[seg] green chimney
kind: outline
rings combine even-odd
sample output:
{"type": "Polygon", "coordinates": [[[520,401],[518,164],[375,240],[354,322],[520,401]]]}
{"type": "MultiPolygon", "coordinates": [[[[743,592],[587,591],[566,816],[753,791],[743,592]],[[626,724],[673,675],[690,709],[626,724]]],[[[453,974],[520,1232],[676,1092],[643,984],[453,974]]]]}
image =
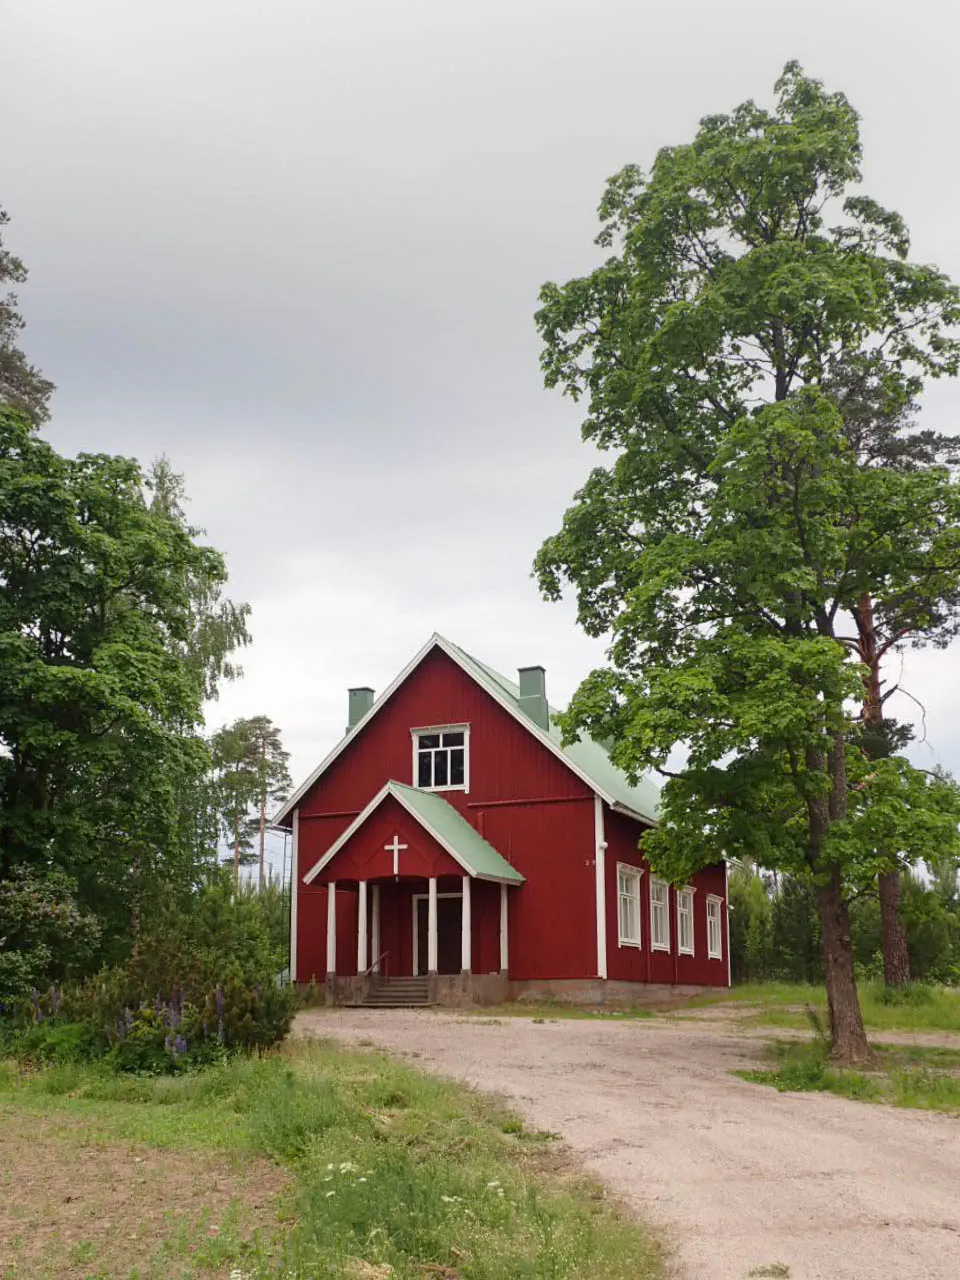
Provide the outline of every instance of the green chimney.
{"type": "Polygon", "coordinates": [[[545,670],[541,665],[519,668],[519,707],[544,731],[549,730],[549,708],[545,691],[545,670]]]}
{"type": "Polygon", "coordinates": [[[360,687],[348,689],[348,719],[347,732],[353,729],[358,722],[363,718],[372,707],[374,700],[374,690],[368,687],[360,687]]]}

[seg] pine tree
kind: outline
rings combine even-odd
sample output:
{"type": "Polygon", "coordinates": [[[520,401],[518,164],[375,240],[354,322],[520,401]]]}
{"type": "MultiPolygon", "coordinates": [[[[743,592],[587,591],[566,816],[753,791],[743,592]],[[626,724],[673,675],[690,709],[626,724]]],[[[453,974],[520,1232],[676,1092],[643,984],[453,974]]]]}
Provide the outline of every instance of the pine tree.
{"type": "MultiPolygon", "coordinates": [[[[35,427],[46,421],[49,416],[48,401],[54,389],[53,383],[43,377],[39,370],[30,364],[17,342],[20,334],[26,324],[18,309],[18,296],[11,290],[0,298],[0,406],[6,406],[19,412],[35,427]]],[[[0,287],[9,284],[23,284],[27,278],[27,271],[23,264],[12,252],[4,248],[0,233],[0,287]]],[[[0,232],[9,222],[9,215],[0,207],[0,232]]]]}

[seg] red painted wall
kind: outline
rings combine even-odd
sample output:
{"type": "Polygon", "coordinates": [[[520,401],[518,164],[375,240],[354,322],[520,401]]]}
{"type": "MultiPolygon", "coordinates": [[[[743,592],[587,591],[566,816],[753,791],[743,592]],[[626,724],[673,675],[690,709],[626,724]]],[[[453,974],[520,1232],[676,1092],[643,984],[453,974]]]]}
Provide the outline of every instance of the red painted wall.
{"type": "Polygon", "coordinates": [[[671,886],[668,893],[670,932],[670,952],[650,949],[650,867],[637,848],[643,825],[605,807],[606,871],[605,881],[608,978],[630,981],[727,986],[727,952],[724,867],[722,863],[705,869],[694,876],[690,883],[694,890],[694,956],[680,955],[678,951],[676,890],[671,886]],[[641,947],[619,946],[617,875],[618,862],[644,870],[641,886],[641,947]],[[706,896],[715,894],[724,900],[721,916],[724,955],[720,960],[708,958],[707,948],[706,896]]]}
{"type": "MultiPolygon", "coordinates": [[[[510,977],[518,980],[593,977],[597,974],[594,845],[594,792],[439,649],[433,650],[300,802],[298,874],[306,874],[387,781],[413,782],[412,728],[464,723],[470,724],[470,792],[444,792],[444,796],[527,880],[522,887],[509,889],[510,977]]],[[[649,906],[646,876],[641,896],[643,952],[617,946],[616,860],[646,866],[635,848],[641,825],[606,809],[608,977],[639,981],[674,982],[675,967],[679,981],[726,983],[726,935],[723,961],[706,961],[705,893],[724,891],[722,866],[695,877],[695,933],[697,956],[690,958],[649,952],[649,906]]],[[[410,873],[440,875],[452,869],[405,811],[390,801],[349,844],[337,878],[392,874],[392,855],[378,852],[397,830],[410,848],[410,873]]],[[[325,977],[326,890],[320,885],[301,886],[298,902],[298,980],[325,977]]],[[[483,973],[499,969],[499,886],[473,882],[473,971],[483,973]]],[[[383,887],[380,946],[398,957],[393,973],[412,971],[410,930],[412,885],[398,885],[383,887]]],[[[338,890],[338,973],[356,973],[356,893],[338,890]]],[[[676,908],[671,894],[671,944],[675,949],[676,908]]]]}

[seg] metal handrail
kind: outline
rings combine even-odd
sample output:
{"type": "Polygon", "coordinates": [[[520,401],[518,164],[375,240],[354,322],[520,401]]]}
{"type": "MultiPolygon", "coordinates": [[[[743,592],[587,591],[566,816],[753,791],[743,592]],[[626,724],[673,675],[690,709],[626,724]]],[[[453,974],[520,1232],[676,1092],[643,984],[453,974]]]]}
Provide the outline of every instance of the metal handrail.
{"type": "Polygon", "coordinates": [[[389,955],[389,951],[385,950],[364,972],[361,976],[364,977],[368,977],[375,968],[379,971],[380,962],[389,955]]]}

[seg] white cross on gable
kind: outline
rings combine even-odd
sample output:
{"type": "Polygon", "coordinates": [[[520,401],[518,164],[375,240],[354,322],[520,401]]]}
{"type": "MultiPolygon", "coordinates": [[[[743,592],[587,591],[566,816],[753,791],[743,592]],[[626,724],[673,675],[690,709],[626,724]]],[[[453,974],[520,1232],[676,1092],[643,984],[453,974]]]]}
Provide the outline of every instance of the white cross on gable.
{"type": "Polygon", "coordinates": [[[392,841],[384,846],[385,850],[393,853],[393,872],[396,877],[399,873],[399,851],[408,849],[408,845],[399,841],[399,836],[395,834],[392,841]]]}

